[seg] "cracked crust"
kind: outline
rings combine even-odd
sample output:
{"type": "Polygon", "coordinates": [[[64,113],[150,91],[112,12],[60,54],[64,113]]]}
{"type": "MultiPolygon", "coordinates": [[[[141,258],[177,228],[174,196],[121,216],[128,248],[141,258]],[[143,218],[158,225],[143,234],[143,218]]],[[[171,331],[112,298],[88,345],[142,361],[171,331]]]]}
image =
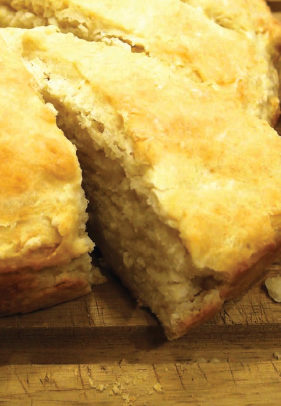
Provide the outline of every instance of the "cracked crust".
{"type": "Polygon", "coordinates": [[[0,10],[2,25],[21,25],[26,26],[56,24],[62,32],[71,32],[87,41],[80,40],[70,35],[59,34],[52,28],[23,31],[4,30],[3,37],[24,57],[26,65],[36,78],[44,98],[55,105],[59,112],[58,121],[69,138],[77,144],[84,169],[86,187],[92,202],[93,217],[99,226],[99,242],[116,272],[144,304],[148,304],[161,321],[169,338],[179,337],[191,327],[211,317],[229,297],[238,295],[265,272],[265,265],[272,260],[280,246],[281,183],[280,162],[281,145],[276,133],[255,116],[272,122],[278,117],[278,78],[274,66],[279,28],[261,0],[250,1],[238,0],[232,8],[229,1],[191,0],[143,1],[125,0],[117,3],[110,0],[93,2],[22,0],[0,1],[3,6],[0,10]]]}
{"type": "Polygon", "coordinates": [[[56,119],[53,108],[45,104],[36,90],[35,82],[25,68],[20,58],[10,51],[0,34],[0,71],[0,245],[0,313],[13,312],[22,312],[65,300],[69,297],[75,297],[89,290],[91,281],[91,266],[87,254],[92,248],[92,244],[85,231],[86,213],[86,201],[81,186],[81,172],[73,145],[67,140],[56,125],[56,119]],[[71,264],[76,258],[79,263],[80,258],[84,258],[79,267],[84,270],[76,275],[71,264]],[[61,273],[61,280],[66,282],[59,285],[51,276],[52,272],[61,273]]]}
{"type": "Polygon", "coordinates": [[[275,259],[280,261],[281,251],[280,245],[278,248],[272,246],[267,248],[264,252],[264,256],[248,269],[237,271],[226,281],[220,285],[218,287],[217,291],[218,295],[214,294],[208,304],[199,312],[193,317],[184,318],[176,325],[174,329],[167,329],[166,334],[169,339],[175,339],[180,337],[186,333],[189,329],[197,326],[210,319],[219,311],[220,311],[225,301],[236,298],[240,298],[253,284],[263,281],[268,273],[268,266],[274,262],[275,259]]]}
{"type": "Polygon", "coordinates": [[[77,145],[84,171],[85,184],[91,202],[97,241],[116,272],[142,302],[150,307],[162,322],[169,337],[177,337],[183,334],[192,326],[210,317],[227,298],[238,295],[265,272],[265,265],[274,259],[280,247],[281,215],[281,141],[277,134],[266,122],[255,117],[242,109],[239,103],[226,94],[178,73],[172,73],[166,64],[140,53],[136,54],[123,47],[84,41],[58,32],[52,27],[29,30],[5,29],[1,31],[8,44],[23,56],[26,65],[37,81],[44,98],[58,109],[58,122],[68,137],[77,145]]]}
{"type": "Polygon", "coordinates": [[[77,0],[58,1],[54,0],[0,0],[0,25],[5,26],[28,28],[43,25],[57,25],[62,32],[71,32],[75,35],[88,41],[100,41],[107,44],[130,48],[133,53],[142,53],[157,58],[175,70],[183,71],[186,76],[195,81],[207,83],[211,86],[221,88],[239,101],[249,112],[274,124],[279,116],[279,80],[275,67],[277,55],[276,48],[280,43],[280,27],[273,18],[268,7],[263,0],[220,0],[124,0],[120,1],[108,0],[83,1],[77,0]]]}

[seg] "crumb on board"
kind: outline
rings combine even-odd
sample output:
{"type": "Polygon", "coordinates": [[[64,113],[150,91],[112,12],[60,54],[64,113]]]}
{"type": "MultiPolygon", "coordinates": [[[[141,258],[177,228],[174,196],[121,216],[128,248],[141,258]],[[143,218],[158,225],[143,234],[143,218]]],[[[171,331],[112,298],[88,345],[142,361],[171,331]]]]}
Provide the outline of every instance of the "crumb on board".
{"type": "Polygon", "coordinates": [[[158,393],[162,393],[163,391],[163,389],[160,383],[158,381],[153,387],[154,391],[158,393]]]}
{"type": "Polygon", "coordinates": [[[281,360],[281,352],[274,352],[273,355],[273,357],[277,360],[281,360]]]}
{"type": "Polygon", "coordinates": [[[107,387],[103,384],[99,384],[96,388],[96,390],[100,392],[104,392],[104,391],[106,388],[107,387]]]}
{"type": "Polygon", "coordinates": [[[202,358],[198,358],[197,361],[199,363],[207,363],[208,362],[205,358],[201,357],[202,358]]]}
{"type": "Polygon", "coordinates": [[[113,394],[114,394],[116,395],[121,393],[121,389],[120,385],[119,385],[115,383],[116,384],[113,384],[112,390],[113,394]]]}
{"type": "Polygon", "coordinates": [[[94,266],[92,268],[92,281],[93,285],[99,285],[103,284],[107,282],[107,278],[103,275],[98,267],[94,266]]]}
{"type": "Polygon", "coordinates": [[[220,360],[217,358],[212,358],[210,361],[210,363],[220,363],[220,360]]]}
{"type": "Polygon", "coordinates": [[[93,379],[89,376],[88,378],[90,386],[93,388],[96,388],[96,384],[95,386],[93,379]]]}
{"type": "MultiPolygon", "coordinates": [[[[136,402],[141,396],[134,393],[135,386],[142,385],[145,393],[151,396],[163,393],[164,391],[160,382],[149,385],[149,376],[146,374],[138,373],[136,377],[130,372],[125,371],[125,367],[122,371],[117,373],[114,380],[105,382],[100,382],[100,376],[93,373],[89,367],[86,369],[87,375],[88,385],[102,396],[106,396],[111,397],[111,403],[114,397],[120,406],[134,406],[136,402]]],[[[122,363],[124,368],[127,361],[123,359],[115,365],[120,367],[122,363]]],[[[107,368],[104,366],[100,366],[100,370],[106,374],[107,368]]]]}

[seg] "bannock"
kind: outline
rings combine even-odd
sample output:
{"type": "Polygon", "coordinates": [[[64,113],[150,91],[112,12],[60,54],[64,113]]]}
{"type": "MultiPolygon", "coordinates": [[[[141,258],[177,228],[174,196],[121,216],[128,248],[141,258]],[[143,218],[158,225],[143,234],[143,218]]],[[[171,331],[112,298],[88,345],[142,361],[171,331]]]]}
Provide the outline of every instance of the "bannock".
{"type": "Polygon", "coordinates": [[[57,126],[53,105],[46,105],[36,88],[36,83],[24,66],[20,57],[9,50],[0,33],[0,203],[0,315],[22,313],[68,300],[82,295],[90,291],[93,277],[91,263],[88,253],[94,246],[85,232],[86,212],[86,200],[81,185],[81,172],[74,147],[64,136],[57,126]]]}
{"type": "Polygon", "coordinates": [[[172,72],[169,66],[158,58],[141,53],[133,53],[130,48],[79,39],[71,34],[63,34],[51,27],[28,30],[6,29],[0,30],[10,48],[22,56],[28,69],[34,77],[46,102],[52,104],[58,112],[57,124],[76,146],[83,171],[85,188],[90,201],[91,223],[94,227],[97,244],[112,267],[143,305],[149,306],[161,321],[169,338],[180,337],[189,328],[214,314],[227,298],[239,295],[255,281],[264,275],[266,265],[279,255],[281,238],[281,139],[269,125],[243,109],[240,102],[229,94],[199,81],[191,80],[183,71],[172,72]]]}

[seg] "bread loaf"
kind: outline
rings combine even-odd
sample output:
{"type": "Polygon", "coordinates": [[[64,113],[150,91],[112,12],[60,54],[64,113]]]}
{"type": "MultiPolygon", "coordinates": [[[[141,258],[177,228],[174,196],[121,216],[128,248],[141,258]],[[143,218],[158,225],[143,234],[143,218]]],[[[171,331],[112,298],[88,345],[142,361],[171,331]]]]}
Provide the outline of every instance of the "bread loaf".
{"type": "Polygon", "coordinates": [[[58,112],[57,124],[77,147],[87,194],[90,201],[91,221],[94,228],[96,241],[110,265],[143,305],[149,306],[161,321],[169,338],[180,337],[189,328],[214,314],[227,298],[239,295],[255,281],[264,275],[267,264],[280,255],[281,229],[281,141],[276,132],[263,120],[257,118],[241,107],[241,103],[229,93],[192,79],[183,72],[173,70],[157,57],[131,52],[130,47],[81,40],[70,34],[63,34],[50,27],[27,30],[4,28],[1,32],[10,48],[23,57],[26,66],[36,80],[45,101],[52,104],[58,112]]]}

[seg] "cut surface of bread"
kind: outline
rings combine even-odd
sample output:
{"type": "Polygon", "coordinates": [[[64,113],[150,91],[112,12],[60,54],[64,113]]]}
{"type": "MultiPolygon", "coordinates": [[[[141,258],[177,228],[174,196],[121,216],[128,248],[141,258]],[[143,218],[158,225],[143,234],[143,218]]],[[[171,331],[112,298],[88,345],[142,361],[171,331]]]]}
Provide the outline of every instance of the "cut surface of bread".
{"type": "Polygon", "coordinates": [[[149,306],[161,321],[169,338],[180,337],[190,327],[209,317],[220,308],[225,299],[239,294],[253,282],[263,276],[266,265],[279,255],[281,239],[281,140],[271,126],[243,110],[240,103],[228,94],[202,83],[193,81],[183,73],[171,71],[170,67],[158,59],[123,47],[81,40],[72,35],[56,32],[54,27],[27,30],[5,29],[0,31],[9,46],[24,58],[25,64],[36,80],[45,100],[54,105],[58,112],[57,123],[68,137],[77,147],[88,197],[91,203],[91,218],[97,242],[109,263],[142,304],[149,306]]]}
{"type": "Polygon", "coordinates": [[[251,113],[272,123],[276,122],[279,115],[279,100],[278,96],[279,82],[274,63],[277,57],[276,44],[280,44],[280,28],[273,18],[264,0],[180,0],[59,0],[0,0],[0,25],[30,28],[41,25],[57,25],[61,31],[74,33],[78,37],[91,41],[96,41],[127,48],[134,53],[140,53],[157,58],[169,66],[174,71],[179,70],[194,81],[208,83],[210,87],[221,88],[242,104],[243,108],[251,113]]]}
{"type": "Polygon", "coordinates": [[[21,58],[9,49],[4,39],[0,36],[0,213],[0,314],[22,313],[61,302],[89,292],[92,281],[91,262],[88,253],[92,249],[93,245],[85,231],[87,216],[85,211],[87,203],[81,185],[81,172],[74,147],[57,127],[53,106],[45,104],[36,87],[35,81],[25,68],[21,58]]]}

